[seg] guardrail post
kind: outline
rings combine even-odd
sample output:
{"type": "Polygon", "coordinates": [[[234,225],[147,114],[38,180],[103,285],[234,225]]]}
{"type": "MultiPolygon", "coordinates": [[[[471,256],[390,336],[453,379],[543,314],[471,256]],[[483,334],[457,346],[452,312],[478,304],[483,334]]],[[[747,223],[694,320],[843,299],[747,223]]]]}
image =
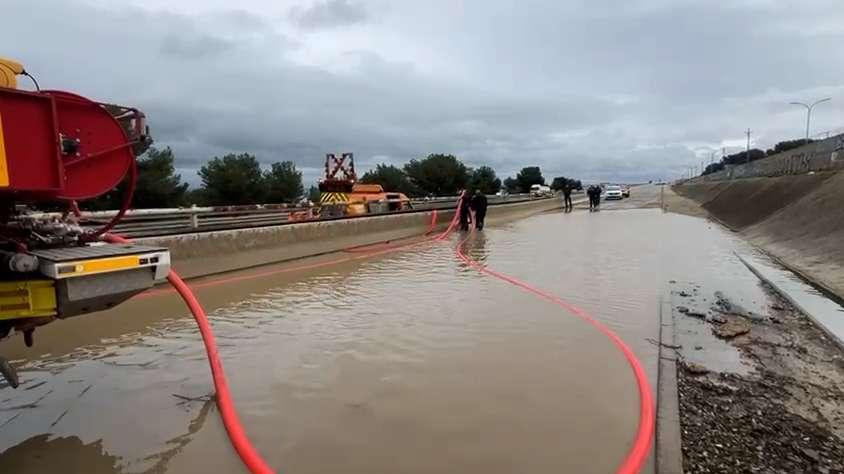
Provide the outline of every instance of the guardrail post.
{"type": "Polygon", "coordinates": [[[198,213],[194,212],[191,212],[190,217],[190,224],[191,228],[196,229],[199,227],[199,222],[198,213]]]}

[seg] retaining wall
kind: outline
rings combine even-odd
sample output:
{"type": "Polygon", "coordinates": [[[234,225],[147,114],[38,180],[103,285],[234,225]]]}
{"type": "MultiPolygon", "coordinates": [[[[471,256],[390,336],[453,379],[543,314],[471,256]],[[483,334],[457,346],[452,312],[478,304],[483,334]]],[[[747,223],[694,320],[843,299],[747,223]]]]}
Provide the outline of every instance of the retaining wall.
{"type": "MultiPolygon", "coordinates": [[[[163,246],[170,248],[173,265],[184,278],[192,278],[338,251],[346,248],[423,235],[431,227],[432,211],[386,215],[366,216],[347,219],[289,224],[273,226],[136,239],[141,244],[163,246]]],[[[487,220],[491,223],[502,220],[519,218],[561,207],[559,199],[553,198],[494,205],[489,206],[487,220]]],[[[439,210],[437,230],[444,229],[454,215],[454,210],[439,210]]]]}
{"type": "Polygon", "coordinates": [[[804,174],[810,172],[844,170],[844,133],[835,136],[748,163],[739,165],[727,165],[727,169],[714,173],[694,178],[690,182],[694,183],[719,181],[755,177],[770,177],[788,175],[804,174]]]}

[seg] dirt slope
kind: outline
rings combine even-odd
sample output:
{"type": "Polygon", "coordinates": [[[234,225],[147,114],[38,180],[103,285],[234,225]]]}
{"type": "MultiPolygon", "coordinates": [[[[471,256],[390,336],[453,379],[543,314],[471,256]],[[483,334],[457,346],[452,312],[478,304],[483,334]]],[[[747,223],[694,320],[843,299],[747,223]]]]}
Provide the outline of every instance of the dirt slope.
{"type": "Polygon", "coordinates": [[[744,232],[750,239],[798,270],[816,279],[828,289],[844,298],[844,173],[840,173],[825,181],[817,189],[778,211],[766,219],[748,228],[744,232]]]}
{"type": "Polygon", "coordinates": [[[742,230],[761,221],[819,188],[827,179],[832,178],[831,173],[769,178],[755,178],[731,181],[678,186],[673,188],[680,194],[698,202],[714,216],[735,230],[742,230]]]}

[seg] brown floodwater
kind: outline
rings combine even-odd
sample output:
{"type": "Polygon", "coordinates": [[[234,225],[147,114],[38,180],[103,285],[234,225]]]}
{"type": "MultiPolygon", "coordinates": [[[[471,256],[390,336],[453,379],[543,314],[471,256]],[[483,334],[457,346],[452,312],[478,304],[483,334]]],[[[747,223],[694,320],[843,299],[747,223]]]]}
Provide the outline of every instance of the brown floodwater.
{"type": "MultiPolygon", "coordinates": [[[[289,473],[413,473],[614,472],[632,442],[638,423],[638,393],[629,366],[617,349],[594,328],[545,301],[468,268],[453,256],[454,239],[306,273],[277,275],[204,289],[197,294],[206,301],[237,406],[251,440],[274,468],[289,473]]],[[[23,385],[17,390],[0,387],[0,472],[172,473],[245,472],[226,437],[215,406],[208,400],[212,387],[203,347],[193,321],[172,296],[146,297],[118,309],[138,325],[120,323],[107,337],[101,331],[92,339],[79,330],[66,342],[73,350],[42,349],[35,360],[19,361],[23,385]]],[[[729,281],[723,288],[735,300],[754,299],[757,283],[732,253],[745,245],[708,221],[648,209],[545,214],[488,229],[467,241],[470,256],[581,306],[618,333],[641,359],[654,385],[657,348],[645,339],[658,336],[660,303],[670,279],[729,281]]]]}

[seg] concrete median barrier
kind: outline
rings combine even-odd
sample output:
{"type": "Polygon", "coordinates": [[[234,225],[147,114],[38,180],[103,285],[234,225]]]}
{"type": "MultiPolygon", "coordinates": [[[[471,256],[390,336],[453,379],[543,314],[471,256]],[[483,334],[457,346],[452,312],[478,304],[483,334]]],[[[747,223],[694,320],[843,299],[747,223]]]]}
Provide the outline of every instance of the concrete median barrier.
{"type": "MultiPolygon", "coordinates": [[[[140,244],[167,246],[170,250],[174,266],[186,279],[340,251],[347,248],[419,236],[423,234],[431,227],[432,211],[388,215],[364,216],[354,218],[280,225],[274,226],[186,234],[136,239],[140,244]]],[[[488,209],[488,220],[493,223],[520,218],[561,207],[559,199],[552,198],[492,205],[488,209]]],[[[455,214],[453,210],[438,210],[438,229],[443,229],[455,214]]]]}

